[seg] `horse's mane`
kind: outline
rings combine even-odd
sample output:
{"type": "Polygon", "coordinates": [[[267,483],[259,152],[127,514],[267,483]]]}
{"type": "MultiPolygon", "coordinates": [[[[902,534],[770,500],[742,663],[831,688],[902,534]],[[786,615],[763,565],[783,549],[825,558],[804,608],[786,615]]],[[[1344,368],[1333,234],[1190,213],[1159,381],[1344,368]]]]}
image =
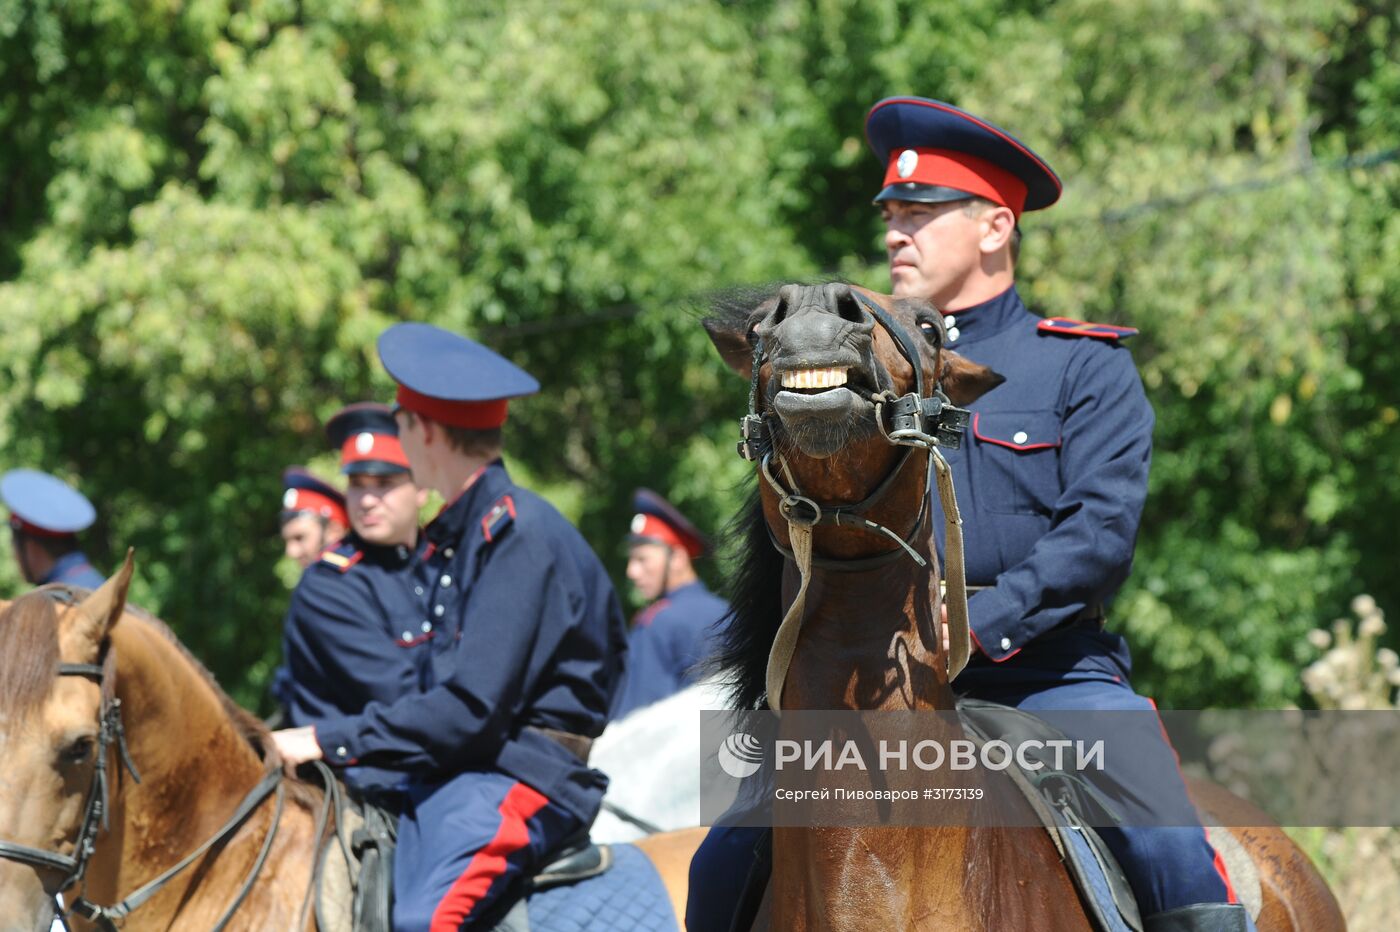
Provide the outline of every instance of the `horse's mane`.
{"type": "Polygon", "coordinates": [[[781,591],[784,559],[770,540],[755,480],[746,504],[723,532],[723,548],[730,568],[725,594],[729,600],[730,610],[721,622],[716,653],[709,663],[710,668],[721,676],[733,708],[750,709],[759,707],[766,694],[765,680],[768,656],[783,615],[781,591]]]}
{"type": "Polygon", "coordinates": [[[0,725],[14,725],[42,704],[51,689],[55,671],[59,662],[59,647],[56,635],[57,614],[51,600],[37,593],[30,593],[14,601],[0,615],[0,643],[5,646],[0,652],[0,725]]]}

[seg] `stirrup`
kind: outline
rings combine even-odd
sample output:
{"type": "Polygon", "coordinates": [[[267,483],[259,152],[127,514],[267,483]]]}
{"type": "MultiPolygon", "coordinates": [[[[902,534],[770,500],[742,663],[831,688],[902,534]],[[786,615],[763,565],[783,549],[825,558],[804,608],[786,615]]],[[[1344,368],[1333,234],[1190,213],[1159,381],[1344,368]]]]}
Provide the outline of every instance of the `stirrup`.
{"type": "Polygon", "coordinates": [[[1239,904],[1205,903],[1181,907],[1147,917],[1144,922],[1144,932],[1254,932],[1254,927],[1244,906],[1239,904]]]}

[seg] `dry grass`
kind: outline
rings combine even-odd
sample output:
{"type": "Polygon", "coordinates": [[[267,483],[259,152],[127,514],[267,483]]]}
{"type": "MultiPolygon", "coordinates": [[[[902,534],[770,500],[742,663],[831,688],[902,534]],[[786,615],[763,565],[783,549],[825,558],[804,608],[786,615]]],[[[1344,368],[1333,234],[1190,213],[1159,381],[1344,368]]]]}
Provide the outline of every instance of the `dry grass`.
{"type": "MultiPolygon", "coordinates": [[[[1308,828],[1288,830],[1290,835],[1304,847],[1327,878],[1343,908],[1352,932],[1388,932],[1400,926],[1400,828],[1366,828],[1334,829],[1308,828]]],[[[1337,619],[1329,630],[1310,631],[1309,642],[1325,653],[1302,673],[1304,686],[1321,709],[1400,709],[1400,660],[1394,651],[1377,645],[1386,627],[1383,613],[1371,597],[1363,595],[1352,601],[1355,620],[1337,619]]]]}

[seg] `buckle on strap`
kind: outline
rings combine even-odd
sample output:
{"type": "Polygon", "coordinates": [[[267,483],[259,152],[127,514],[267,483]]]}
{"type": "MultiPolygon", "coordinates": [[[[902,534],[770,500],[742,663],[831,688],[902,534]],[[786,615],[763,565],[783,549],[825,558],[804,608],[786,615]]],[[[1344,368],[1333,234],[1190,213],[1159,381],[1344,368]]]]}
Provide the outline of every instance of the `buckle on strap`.
{"type": "Polygon", "coordinates": [[[759,461],[772,450],[771,439],[762,415],[750,414],[742,418],[740,423],[742,440],[737,443],[737,451],[742,458],[751,462],[759,461]]]}
{"type": "Polygon", "coordinates": [[[939,389],[931,397],[922,398],[912,392],[886,401],[890,422],[889,437],[896,441],[906,438],[924,441],[931,436],[936,445],[955,450],[961,447],[962,437],[971,418],[970,410],[954,406],[939,389]]]}

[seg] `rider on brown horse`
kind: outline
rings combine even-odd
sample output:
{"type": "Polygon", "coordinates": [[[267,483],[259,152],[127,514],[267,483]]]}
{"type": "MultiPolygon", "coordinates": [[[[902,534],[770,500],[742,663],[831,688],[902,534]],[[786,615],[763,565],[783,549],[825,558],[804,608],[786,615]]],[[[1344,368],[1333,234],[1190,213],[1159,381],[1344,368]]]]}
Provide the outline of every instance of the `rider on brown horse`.
{"type": "MultiPolygon", "coordinates": [[[[942,313],[949,348],[1006,376],[1007,382],[974,404],[970,436],[961,449],[948,451],[965,523],[969,621],[977,652],[954,686],[956,692],[1029,710],[1152,709],[1152,702],[1131,691],[1129,649],[1121,636],[1105,630],[1104,610],[1128,575],[1147,484],[1153,415],[1123,340],[1135,330],[1034,316],[1024,307],[1013,283],[1021,212],[1048,207],[1060,197],[1060,181],[1043,161],[1008,133],[946,104],[919,98],[896,98],[878,102],[867,117],[867,138],[887,171],[879,195],[895,296],[928,298],[942,313]]],[[[1149,932],[1242,931],[1252,927],[1202,827],[1152,828],[1154,806],[1191,806],[1176,772],[1175,755],[1155,727],[1111,776],[1122,785],[1154,788],[1139,812],[1126,812],[1125,824],[1102,833],[1129,877],[1149,932]]],[[[688,926],[692,930],[726,929],[756,841],[754,830],[716,828],[697,854],[692,870],[688,926]]]]}

